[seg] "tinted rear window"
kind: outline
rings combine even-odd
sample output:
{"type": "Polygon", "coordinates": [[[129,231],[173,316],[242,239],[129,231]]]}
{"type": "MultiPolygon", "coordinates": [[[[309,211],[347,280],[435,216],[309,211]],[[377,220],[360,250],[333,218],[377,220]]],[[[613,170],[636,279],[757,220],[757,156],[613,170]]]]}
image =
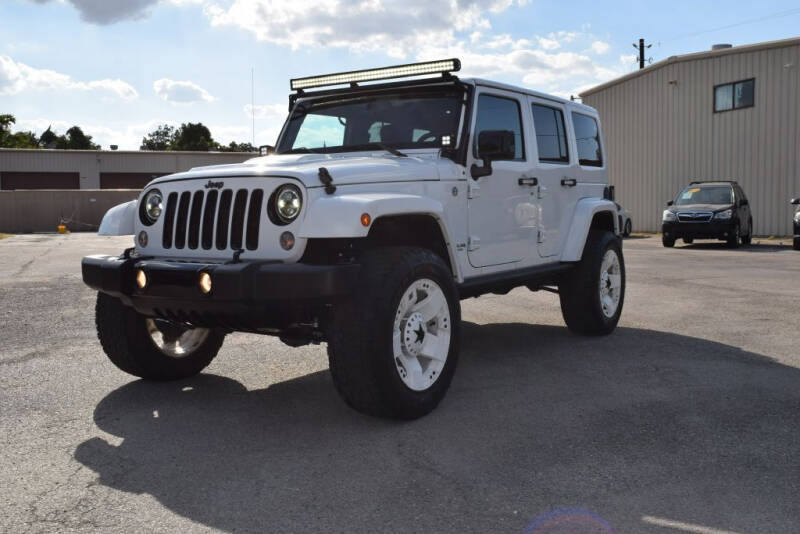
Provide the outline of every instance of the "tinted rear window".
{"type": "Polygon", "coordinates": [[[572,116],[575,133],[578,156],[580,165],[587,166],[602,166],[603,162],[601,148],[599,129],[596,120],[589,116],[582,114],[573,112],[572,116]]]}

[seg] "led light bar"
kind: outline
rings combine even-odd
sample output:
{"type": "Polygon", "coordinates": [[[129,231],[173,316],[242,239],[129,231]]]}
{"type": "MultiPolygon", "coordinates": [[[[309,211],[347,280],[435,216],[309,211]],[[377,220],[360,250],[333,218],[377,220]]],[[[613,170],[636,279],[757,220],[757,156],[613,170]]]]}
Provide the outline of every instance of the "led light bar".
{"type": "Polygon", "coordinates": [[[455,72],[460,70],[460,60],[455,59],[442,60],[371,69],[308,77],[292,79],[290,85],[292,90],[298,90],[324,86],[344,84],[359,82],[399,78],[429,74],[455,72]]]}

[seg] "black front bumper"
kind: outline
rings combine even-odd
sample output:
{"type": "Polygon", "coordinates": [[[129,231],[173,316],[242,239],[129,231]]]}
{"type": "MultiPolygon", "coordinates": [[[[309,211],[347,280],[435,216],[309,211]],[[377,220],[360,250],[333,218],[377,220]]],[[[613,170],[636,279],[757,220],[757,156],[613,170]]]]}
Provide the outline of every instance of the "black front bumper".
{"type": "Polygon", "coordinates": [[[144,315],[163,318],[199,326],[229,328],[233,330],[261,331],[265,329],[282,329],[296,323],[314,320],[321,311],[353,291],[360,269],[358,264],[329,265],[291,264],[253,261],[236,263],[200,263],[131,257],[89,256],[82,260],[83,281],[90,287],[118,298],[144,315]],[[210,294],[204,294],[199,288],[199,278],[202,272],[208,273],[213,281],[210,294]],[[147,285],[141,290],[134,280],[139,269],[147,276],[147,285]]]}
{"type": "Polygon", "coordinates": [[[685,237],[696,239],[726,239],[730,233],[734,230],[735,224],[735,220],[718,221],[713,220],[708,222],[664,222],[662,225],[662,233],[667,237],[677,239],[685,237]]]}

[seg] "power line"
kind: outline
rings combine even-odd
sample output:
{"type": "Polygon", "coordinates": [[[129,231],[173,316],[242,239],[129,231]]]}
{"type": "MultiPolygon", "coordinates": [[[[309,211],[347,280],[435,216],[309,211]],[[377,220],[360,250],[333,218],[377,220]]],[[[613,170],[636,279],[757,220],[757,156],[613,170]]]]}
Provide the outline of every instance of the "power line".
{"type": "Polygon", "coordinates": [[[661,42],[669,42],[675,40],[706,34],[750,24],[764,21],[776,18],[800,14],[800,8],[796,8],[792,9],[786,10],[759,17],[754,18],[710,29],[702,30],[674,36],[669,39],[660,41],[661,42]]]}

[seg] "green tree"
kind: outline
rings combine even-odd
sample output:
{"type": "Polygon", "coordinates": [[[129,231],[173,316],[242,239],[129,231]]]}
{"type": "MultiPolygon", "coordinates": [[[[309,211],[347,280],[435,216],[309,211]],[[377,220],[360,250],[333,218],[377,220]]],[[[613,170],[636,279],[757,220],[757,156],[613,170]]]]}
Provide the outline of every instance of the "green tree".
{"type": "Polygon", "coordinates": [[[142,140],[141,150],[163,151],[170,150],[176,141],[176,135],[177,131],[175,127],[164,124],[165,125],[160,125],[153,131],[147,134],[142,140]]]}
{"type": "Polygon", "coordinates": [[[228,145],[219,145],[218,150],[222,152],[257,152],[257,148],[248,142],[240,143],[232,142],[228,145]]]}
{"type": "Polygon", "coordinates": [[[60,144],[65,145],[66,142],[63,136],[59,136],[53,132],[50,126],[48,126],[48,129],[40,136],[39,141],[39,146],[43,148],[48,148],[52,149],[56,148],[60,144]]]}
{"type": "Polygon", "coordinates": [[[2,142],[1,146],[5,148],[25,148],[32,149],[39,148],[39,142],[36,135],[32,132],[28,131],[20,131],[12,134],[7,134],[3,136],[2,142]]]}
{"type": "Polygon", "coordinates": [[[207,151],[218,146],[216,142],[214,141],[208,128],[201,123],[184,123],[177,130],[174,141],[171,146],[171,150],[190,151],[207,151]]]}
{"type": "MultiPolygon", "coordinates": [[[[74,126],[67,130],[64,141],[66,146],[62,148],[77,150],[99,150],[100,146],[92,142],[92,136],[86,135],[79,126],[74,126]]],[[[62,147],[57,145],[57,149],[62,147]]]]}

